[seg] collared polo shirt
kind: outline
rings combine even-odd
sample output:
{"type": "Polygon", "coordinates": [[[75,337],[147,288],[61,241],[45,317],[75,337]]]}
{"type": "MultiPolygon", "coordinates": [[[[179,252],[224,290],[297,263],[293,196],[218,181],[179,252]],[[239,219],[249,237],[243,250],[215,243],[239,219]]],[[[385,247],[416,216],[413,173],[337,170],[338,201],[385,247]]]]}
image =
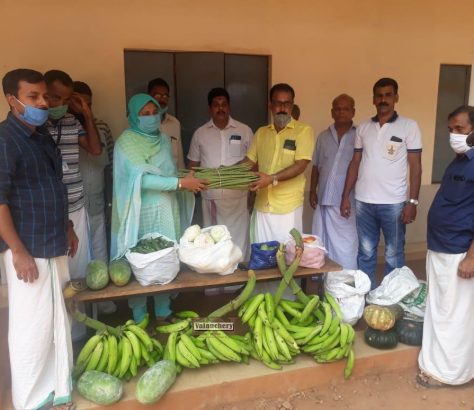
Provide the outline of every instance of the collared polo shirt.
{"type": "Polygon", "coordinates": [[[181,135],[181,126],[179,120],[175,117],[167,113],[166,113],[161,123],[160,128],[161,132],[165,134],[170,137],[171,143],[172,153],[177,169],[184,169],[185,167],[184,158],[181,135]]]}
{"type": "MultiPolygon", "coordinates": [[[[244,158],[253,138],[253,132],[248,126],[230,117],[227,126],[221,130],[211,120],[196,130],[192,138],[188,155],[188,159],[200,163],[202,167],[215,168],[222,166],[227,166],[235,164],[244,158]]],[[[209,199],[239,198],[247,196],[247,191],[226,189],[213,189],[202,192],[202,198],[209,199]]]]}
{"type": "Polygon", "coordinates": [[[452,254],[458,254],[466,252],[469,248],[474,237],[474,148],[462,155],[457,155],[447,168],[444,174],[441,184],[428,213],[428,228],[427,235],[428,249],[438,252],[452,254]]]}
{"type": "Polygon", "coordinates": [[[362,160],[359,167],[358,178],[355,189],[355,198],[360,201],[375,204],[392,204],[404,202],[407,196],[407,172],[408,166],[407,153],[421,153],[422,149],[421,133],[416,121],[399,115],[395,112],[393,117],[381,127],[377,117],[371,119],[362,123],[357,127],[355,145],[354,150],[362,152],[362,160]]]}
{"type": "MultiPolygon", "coordinates": [[[[252,161],[258,164],[259,171],[272,175],[292,165],[299,160],[311,160],[315,144],[313,129],[307,124],[292,119],[279,133],[272,124],[259,128],[247,153],[247,157],[252,161]]],[[[283,214],[291,212],[302,205],[304,200],[305,174],[301,174],[287,181],[279,181],[276,186],[271,185],[258,191],[256,196],[255,209],[261,212],[283,214]]]]}
{"type": "Polygon", "coordinates": [[[348,166],[353,156],[356,130],[354,125],[342,136],[340,143],[334,123],[329,128],[322,132],[318,137],[313,157],[313,164],[317,167],[319,175],[318,182],[318,204],[326,206],[340,206],[341,199],[345,181],[348,166]]]}
{"type": "Polygon", "coordinates": [[[70,214],[80,209],[84,206],[84,201],[83,184],[79,166],[79,138],[84,137],[86,133],[79,121],[72,114],[66,113],[65,116],[57,121],[48,120],[46,125],[51,136],[61,152],[63,162],[62,166],[63,172],[63,181],[66,186],[68,194],[69,210],[70,214]]]}
{"type": "MultiPolygon", "coordinates": [[[[15,228],[22,242],[33,258],[50,258],[65,255],[67,246],[66,234],[68,209],[66,189],[62,181],[61,155],[44,127],[38,127],[34,132],[13,115],[9,113],[6,120],[0,123],[0,204],[8,205],[15,228]]],[[[9,247],[0,237],[0,252],[4,252],[9,247]]]]}

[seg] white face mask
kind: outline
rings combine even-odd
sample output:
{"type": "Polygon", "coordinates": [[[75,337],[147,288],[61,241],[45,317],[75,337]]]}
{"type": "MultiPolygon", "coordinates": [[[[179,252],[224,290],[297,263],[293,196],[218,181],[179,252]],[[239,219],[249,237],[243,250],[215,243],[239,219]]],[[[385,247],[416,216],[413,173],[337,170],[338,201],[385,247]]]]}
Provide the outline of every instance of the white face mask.
{"type": "Polygon", "coordinates": [[[469,150],[473,148],[473,147],[468,146],[466,141],[468,136],[472,133],[466,134],[462,134],[450,133],[450,145],[454,152],[458,154],[463,154],[469,150]]]}

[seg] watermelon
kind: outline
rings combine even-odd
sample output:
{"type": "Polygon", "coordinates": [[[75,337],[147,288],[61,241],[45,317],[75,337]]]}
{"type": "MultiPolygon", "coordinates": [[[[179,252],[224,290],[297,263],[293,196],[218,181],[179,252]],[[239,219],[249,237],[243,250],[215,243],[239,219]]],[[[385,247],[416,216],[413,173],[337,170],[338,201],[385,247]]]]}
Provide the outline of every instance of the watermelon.
{"type": "Polygon", "coordinates": [[[146,371],[140,378],[136,387],[136,399],[143,404],[149,404],[157,402],[162,397],[175,381],[177,370],[175,364],[168,360],[163,360],[158,362],[146,371]]]}
{"type": "Polygon", "coordinates": [[[107,285],[109,281],[109,277],[107,265],[103,261],[97,260],[92,260],[88,265],[86,271],[86,283],[89,288],[93,290],[98,290],[103,288],[107,285]]]}
{"type": "Polygon", "coordinates": [[[117,378],[109,374],[90,369],[82,374],[77,383],[77,389],[82,396],[88,400],[100,405],[109,405],[118,402],[122,396],[123,390],[122,382],[117,378]]]}
{"type": "Polygon", "coordinates": [[[117,286],[124,286],[130,281],[131,275],[131,268],[129,264],[126,260],[122,259],[120,260],[112,261],[109,265],[109,273],[111,281],[117,286]]]}

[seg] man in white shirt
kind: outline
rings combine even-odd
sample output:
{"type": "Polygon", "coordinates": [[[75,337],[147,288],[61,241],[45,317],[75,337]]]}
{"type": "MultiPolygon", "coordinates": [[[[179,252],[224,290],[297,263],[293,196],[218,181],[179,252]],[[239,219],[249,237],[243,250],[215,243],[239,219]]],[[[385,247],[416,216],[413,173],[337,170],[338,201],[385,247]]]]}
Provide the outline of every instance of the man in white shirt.
{"type": "MultiPolygon", "coordinates": [[[[222,88],[213,88],[208,95],[208,103],[211,120],[196,130],[192,138],[188,156],[190,168],[199,166],[215,168],[224,165],[232,165],[244,159],[253,137],[253,132],[248,126],[230,117],[230,100],[228,92],[222,88]]],[[[203,225],[207,226],[222,224],[227,226],[235,244],[240,247],[245,258],[248,252],[249,232],[249,213],[247,207],[247,199],[248,191],[224,189],[214,189],[202,192],[203,225]]]]}
{"type": "Polygon", "coordinates": [[[372,283],[372,288],[376,287],[375,272],[377,256],[377,248],[380,238],[380,230],[383,234],[385,242],[385,263],[384,276],[394,269],[405,265],[405,256],[404,252],[406,224],[412,223],[415,219],[421,180],[421,158],[422,144],[420,131],[416,121],[398,115],[394,108],[399,99],[397,82],[390,78],[382,78],[376,82],[373,88],[373,102],[377,111],[377,115],[360,124],[357,129],[353,157],[349,165],[341,202],[341,215],[349,219],[351,212],[350,193],[355,186],[356,212],[356,221],[359,240],[358,260],[358,268],[368,274],[372,283]],[[407,199],[407,166],[409,170],[409,195],[407,199]]]}
{"type": "Polygon", "coordinates": [[[167,135],[171,139],[172,151],[173,157],[177,168],[181,169],[185,168],[181,135],[181,126],[179,120],[175,117],[167,112],[170,95],[170,89],[168,83],[161,78],[152,79],[148,84],[148,93],[159,102],[161,110],[161,123],[160,128],[161,132],[167,135]]]}

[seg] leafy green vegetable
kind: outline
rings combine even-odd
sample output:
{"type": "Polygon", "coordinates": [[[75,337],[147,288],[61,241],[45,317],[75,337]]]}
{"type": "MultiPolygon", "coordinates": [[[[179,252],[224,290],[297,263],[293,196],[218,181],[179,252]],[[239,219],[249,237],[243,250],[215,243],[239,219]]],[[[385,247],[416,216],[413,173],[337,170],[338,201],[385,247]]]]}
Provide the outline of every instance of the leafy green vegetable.
{"type": "Polygon", "coordinates": [[[168,248],[173,247],[174,243],[165,239],[164,237],[161,236],[154,238],[143,239],[138,242],[134,247],[130,248],[130,252],[140,253],[142,254],[146,254],[162,250],[168,248]]]}

